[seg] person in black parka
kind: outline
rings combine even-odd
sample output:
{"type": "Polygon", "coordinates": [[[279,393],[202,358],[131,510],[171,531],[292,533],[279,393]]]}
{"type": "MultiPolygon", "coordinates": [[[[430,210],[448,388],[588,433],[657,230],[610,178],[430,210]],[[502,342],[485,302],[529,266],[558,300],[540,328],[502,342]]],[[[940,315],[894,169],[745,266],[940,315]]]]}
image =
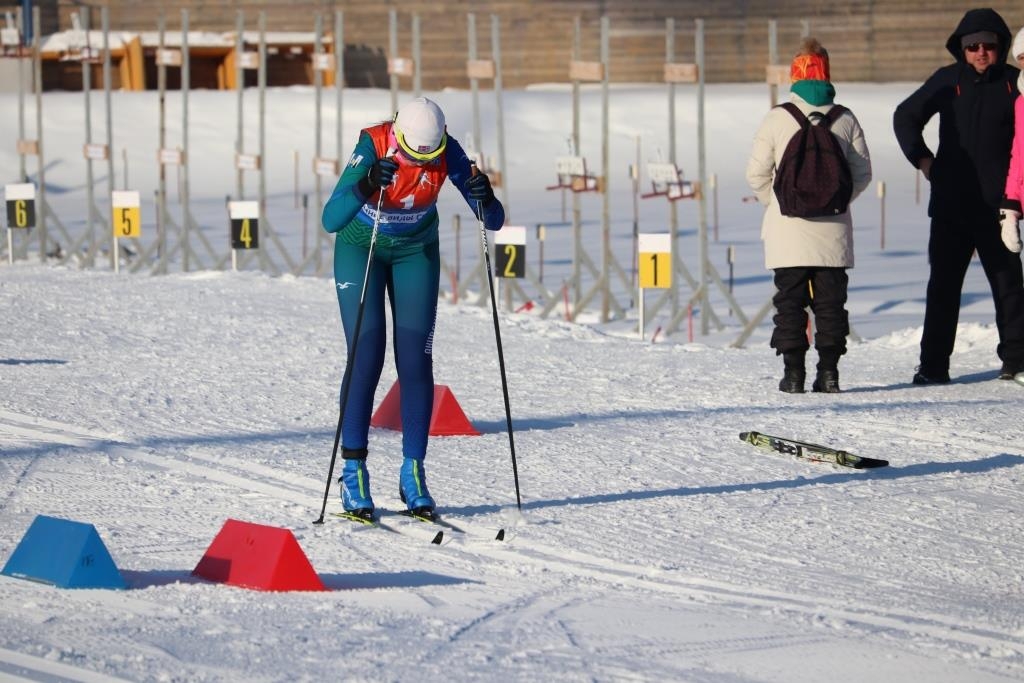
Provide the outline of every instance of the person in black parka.
{"type": "Polygon", "coordinates": [[[931,222],[928,251],[930,267],[920,359],[913,384],[949,383],[949,364],[954,345],[964,277],[974,251],[978,253],[994,298],[999,341],[997,353],[1002,361],[1001,378],[1024,369],[1024,278],[1020,258],[1005,248],[1000,237],[999,210],[1004,191],[1014,130],[1014,101],[1017,96],[1018,69],[1005,63],[1012,35],[999,13],[987,8],[968,10],[946,44],[956,63],[940,68],[896,108],[893,119],[894,132],[905,157],[930,180],[931,192],[928,212],[931,222]],[[938,149],[934,154],[924,142],[923,128],[936,113],[940,116],[938,149]]]}

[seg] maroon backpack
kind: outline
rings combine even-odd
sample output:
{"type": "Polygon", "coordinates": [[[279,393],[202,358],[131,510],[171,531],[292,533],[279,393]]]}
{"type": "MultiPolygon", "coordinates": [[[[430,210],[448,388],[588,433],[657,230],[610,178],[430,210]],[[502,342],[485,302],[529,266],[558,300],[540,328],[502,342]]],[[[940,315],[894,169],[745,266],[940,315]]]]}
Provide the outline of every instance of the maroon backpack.
{"type": "Polygon", "coordinates": [[[830,130],[833,123],[849,109],[836,104],[825,114],[811,112],[817,123],[812,123],[794,103],[778,105],[786,110],[799,122],[800,128],[789,141],[777,168],[773,188],[783,215],[804,218],[835,216],[846,212],[853,193],[852,177],[848,162],[837,139],[830,130]]]}

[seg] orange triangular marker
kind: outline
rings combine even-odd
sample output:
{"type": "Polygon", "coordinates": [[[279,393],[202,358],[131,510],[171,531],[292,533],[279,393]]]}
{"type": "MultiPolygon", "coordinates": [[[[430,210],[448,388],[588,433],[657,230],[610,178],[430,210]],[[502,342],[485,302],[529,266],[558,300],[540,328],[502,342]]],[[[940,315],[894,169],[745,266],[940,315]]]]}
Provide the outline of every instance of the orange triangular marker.
{"type": "MultiPolygon", "coordinates": [[[[466,416],[454,395],[447,385],[435,385],[429,436],[481,435],[479,431],[475,429],[466,416]]],[[[400,400],[400,387],[397,380],[390,389],[371,419],[370,426],[402,431],[400,400]]]]}

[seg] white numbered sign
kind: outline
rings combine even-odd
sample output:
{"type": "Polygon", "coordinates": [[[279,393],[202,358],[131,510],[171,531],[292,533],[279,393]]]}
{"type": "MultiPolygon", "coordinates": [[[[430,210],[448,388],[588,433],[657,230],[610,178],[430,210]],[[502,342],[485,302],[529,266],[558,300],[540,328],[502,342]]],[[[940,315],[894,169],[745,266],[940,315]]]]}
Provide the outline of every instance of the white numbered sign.
{"type": "Polygon", "coordinates": [[[258,230],[259,208],[258,201],[230,201],[229,206],[229,213],[231,233],[231,248],[240,250],[255,249],[259,248],[259,237],[258,230]]]}
{"type": "Polygon", "coordinates": [[[521,279],[525,277],[525,261],[526,227],[506,226],[495,233],[495,248],[496,272],[498,276],[504,278],[521,279]]]}
{"type": "Polygon", "coordinates": [[[31,183],[17,183],[5,185],[5,200],[7,212],[7,224],[9,229],[25,229],[34,227],[36,219],[35,202],[35,185],[31,183]]]}

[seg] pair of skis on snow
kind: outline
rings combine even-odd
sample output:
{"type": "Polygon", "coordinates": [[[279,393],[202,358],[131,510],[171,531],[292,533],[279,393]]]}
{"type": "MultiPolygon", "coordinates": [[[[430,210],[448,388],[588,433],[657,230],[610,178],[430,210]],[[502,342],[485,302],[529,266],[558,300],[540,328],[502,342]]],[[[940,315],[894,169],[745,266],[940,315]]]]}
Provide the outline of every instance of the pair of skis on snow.
{"type": "MultiPolygon", "coordinates": [[[[419,515],[409,510],[398,512],[384,512],[384,514],[405,517],[423,523],[441,527],[433,537],[431,543],[437,545],[441,545],[444,539],[445,531],[461,535],[468,535],[467,531],[461,527],[445,520],[436,515],[429,516],[419,515]]],[[[367,526],[377,528],[397,534],[404,534],[405,532],[401,526],[391,524],[382,519],[382,514],[378,511],[371,520],[363,517],[346,512],[335,512],[329,513],[334,516],[367,526]]],[[[505,537],[505,531],[502,527],[494,536],[494,540],[503,541],[505,537]]]]}

